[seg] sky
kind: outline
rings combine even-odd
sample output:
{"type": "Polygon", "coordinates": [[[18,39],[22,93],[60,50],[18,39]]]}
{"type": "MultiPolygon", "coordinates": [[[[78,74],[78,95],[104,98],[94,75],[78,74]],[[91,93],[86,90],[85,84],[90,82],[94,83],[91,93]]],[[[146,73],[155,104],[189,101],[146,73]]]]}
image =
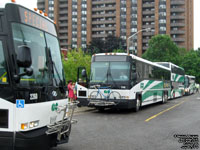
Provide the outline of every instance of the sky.
{"type": "MultiPolygon", "coordinates": [[[[196,49],[200,48],[200,20],[198,16],[199,14],[200,16],[200,0],[194,0],[194,49],[196,49]]],[[[17,3],[29,8],[32,9],[37,7],[37,0],[16,0],[17,3]]],[[[0,0],[0,6],[4,3],[9,1],[11,0],[0,0]]]]}

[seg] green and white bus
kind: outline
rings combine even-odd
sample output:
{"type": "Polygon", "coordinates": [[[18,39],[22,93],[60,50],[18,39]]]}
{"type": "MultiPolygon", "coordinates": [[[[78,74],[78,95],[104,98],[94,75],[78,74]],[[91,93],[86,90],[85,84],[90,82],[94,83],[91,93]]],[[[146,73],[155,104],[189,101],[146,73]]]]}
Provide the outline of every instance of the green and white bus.
{"type": "Polygon", "coordinates": [[[185,87],[185,95],[189,95],[194,94],[196,90],[195,83],[195,76],[185,75],[185,85],[184,83],[185,87]]]}
{"type": "Polygon", "coordinates": [[[173,99],[174,98],[180,97],[184,95],[184,83],[185,73],[184,69],[172,63],[168,62],[157,62],[157,64],[164,66],[169,68],[171,73],[171,89],[172,87],[170,97],[171,98],[173,99]]]}
{"type": "Polygon", "coordinates": [[[125,53],[111,53],[107,54],[101,53],[103,54],[96,54],[92,56],[91,71],[90,79],[88,83],[84,85],[89,85],[86,87],[82,86],[83,84],[79,82],[79,81],[83,81],[86,76],[86,72],[83,67],[78,72],[78,81],[77,87],[78,93],[77,95],[80,102],[87,100],[89,106],[94,107],[98,109],[103,109],[107,107],[112,108],[123,108],[127,109],[132,108],[136,111],[138,111],[140,107],[150,104],[160,102],[164,103],[167,101],[171,91],[170,76],[170,69],[157,64],[146,60],[131,54],[129,55],[125,53]]]}

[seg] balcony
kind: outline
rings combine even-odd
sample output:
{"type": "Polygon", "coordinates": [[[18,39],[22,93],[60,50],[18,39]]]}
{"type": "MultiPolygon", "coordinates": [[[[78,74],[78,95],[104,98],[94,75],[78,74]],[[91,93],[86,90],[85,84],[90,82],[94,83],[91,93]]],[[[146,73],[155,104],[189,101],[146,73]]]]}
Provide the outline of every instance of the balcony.
{"type": "Polygon", "coordinates": [[[92,11],[98,11],[111,10],[115,10],[117,8],[114,6],[110,7],[100,7],[94,8],[93,6],[92,11]]]}
{"type": "Polygon", "coordinates": [[[68,4],[61,4],[63,5],[59,5],[59,8],[68,8],[68,4]]]}
{"type": "Polygon", "coordinates": [[[185,12],[185,8],[171,8],[171,12],[185,12]]]}
{"type": "Polygon", "coordinates": [[[68,17],[66,16],[62,17],[58,17],[60,18],[58,19],[62,21],[63,20],[68,20],[68,17]]]}
{"type": "Polygon", "coordinates": [[[142,42],[144,43],[148,43],[150,39],[145,39],[143,38],[142,42]]]}
{"type": "Polygon", "coordinates": [[[101,27],[97,28],[92,28],[92,31],[115,31],[117,29],[114,27],[101,27]]]}
{"type": "Polygon", "coordinates": [[[143,18],[144,23],[146,20],[146,22],[151,21],[155,21],[155,17],[151,17],[147,18],[143,18]]]}
{"type": "Polygon", "coordinates": [[[184,0],[182,1],[178,0],[180,1],[175,0],[173,1],[171,1],[171,5],[184,5],[185,3],[185,1],[184,0]]]}
{"type": "Polygon", "coordinates": [[[67,27],[68,25],[68,23],[61,23],[60,22],[59,27],[67,27]]]}
{"type": "Polygon", "coordinates": [[[98,14],[92,15],[92,18],[96,18],[109,17],[115,17],[116,15],[116,13],[111,13],[109,14],[98,14]]]}
{"type": "Polygon", "coordinates": [[[59,33],[68,33],[68,30],[66,29],[61,29],[60,28],[59,33]]]}
{"type": "Polygon", "coordinates": [[[65,10],[59,11],[59,14],[63,15],[64,14],[68,14],[68,10],[67,9],[65,10]]]}
{"type": "Polygon", "coordinates": [[[175,42],[185,42],[185,39],[183,38],[173,38],[171,39],[175,42]]]}
{"type": "Polygon", "coordinates": [[[93,5],[102,4],[115,4],[117,2],[114,0],[109,0],[103,1],[105,0],[99,1],[100,0],[96,1],[93,0],[92,3],[93,5]]]}
{"type": "Polygon", "coordinates": [[[171,27],[184,27],[185,25],[185,23],[171,23],[171,27]]]}
{"type": "Polygon", "coordinates": [[[143,32],[143,34],[142,32],[143,36],[152,36],[156,33],[152,32],[143,32]]]}
{"type": "Polygon", "coordinates": [[[152,15],[156,12],[154,10],[150,10],[148,11],[146,10],[142,12],[144,16],[145,15],[152,15]]]}
{"type": "Polygon", "coordinates": [[[92,21],[92,25],[99,24],[115,24],[117,22],[114,20],[100,20],[98,21],[92,21]]]}
{"type": "Polygon", "coordinates": [[[62,40],[67,40],[69,38],[66,36],[59,36],[59,39],[62,40]]]}
{"type": "Polygon", "coordinates": [[[107,36],[107,34],[94,34],[93,33],[92,38],[106,38],[107,36]]]}
{"type": "Polygon", "coordinates": [[[175,15],[174,17],[173,15],[169,18],[174,19],[178,19],[176,20],[181,19],[185,19],[185,16],[179,15],[175,15]]]}
{"type": "Polygon", "coordinates": [[[144,24],[142,27],[145,29],[146,28],[151,28],[151,29],[155,27],[155,25],[153,24],[147,24],[149,25],[144,24]]]}
{"type": "Polygon", "coordinates": [[[181,30],[171,30],[171,34],[185,34],[185,31],[181,30]]]}
{"type": "Polygon", "coordinates": [[[149,3],[145,3],[143,4],[143,8],[154,8],[155,7],[155,3],[153,2],[149,3]]]}

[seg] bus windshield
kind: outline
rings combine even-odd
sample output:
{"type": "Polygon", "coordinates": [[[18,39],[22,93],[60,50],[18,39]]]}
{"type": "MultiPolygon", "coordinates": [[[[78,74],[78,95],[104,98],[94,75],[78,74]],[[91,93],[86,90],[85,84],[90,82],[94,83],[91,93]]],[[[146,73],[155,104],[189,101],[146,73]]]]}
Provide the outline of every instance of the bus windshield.
{"type": "MultiPolygon", "coordinates": [[[[49,68],[48,67],[49,65],[47,59],[47,48],[50,49],[52,58],[56,58],[52,60],[55,63],[54,70],[56,67],[57,71],[54,71],[53,79],[54,77],[56,82],[61,81],[59,80],[58,79],[58,75],[62,80],[63,78],[61,61],[60,54],[59,49],[59,45],[56,37],[53,36],[35,28],[33,28],[29,26],[17,23],[12,23],[12,31],[14,43],[15,51],[17,51],[19,46],[23,45],[27,45],[31,50],[32,64],[33,72],[32,76],[22,76],[20,82],[21,85],[37,85],[50,84],[50,73],[51,73],[49,68]]],[[[24,73],[24,68],[20,68],[20,73],[24,73]]]]}
{"type": "Polygon", "coordinates": [[[111,83],[117,81],[129,81],[130,77],[130,63],[128,62],[93,62],[91,66],[91,73],[90,82],[93,83],[111,83]]]}

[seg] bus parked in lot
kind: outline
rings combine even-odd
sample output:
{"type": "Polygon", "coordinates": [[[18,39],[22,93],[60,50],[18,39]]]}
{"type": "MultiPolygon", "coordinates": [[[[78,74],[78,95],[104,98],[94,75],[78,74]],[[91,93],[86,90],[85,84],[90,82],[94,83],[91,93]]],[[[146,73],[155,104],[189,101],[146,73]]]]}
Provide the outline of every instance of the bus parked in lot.
{"type": "Polygon", "coordinates": [[[172,63],[168,62],[157,62],[157,64],[164,66],[170,69],[171,75],[171,77],[170,78],[172,87],[170,88],[172,88],[171,91],[170,98],[173,98],[171,99],[175,98],[180,97],[184,95],[184,83],[185,73],[184,69],[172,63]]]}
{"type": "Polygon", "coordinates": [[[138,111],[140,107],[150,104],[159,102],[166,103],[171,92],[170,75],[170,69],[157,64],[146,60],[141,58],[134,55],[128,55],[124,53],[107,53],[105,54],[96,54],[92,56],[91,71],[90,79],[88,83],[84,83],[88,87],[80,85],[80,82],[86,81],[86,72],[84,68],[78,71],[78,84],[77,88],[78,92],[78,98],[80,102],[86,100],[88,101],[88,105],[92,107],[96,107],[97,109],[112,108],[132,108],[136,111],[138,111]]]}
{"type": "Polygon", "coordinates": [[[68,103],[66,96],[64,73],[61,59],[60,48],[57,36],[55,25],[51,20],[38,13],[16,4],[10,3],[1,8],[0,9],[0,150],[21,150],[40,149],[45,150],[58,144],[67,142],[68,140],[71,129],[72,113],[66,117],[66,112],[71,105],[73,110],[73,105],[68,103]]]}
{"type": "Polygon", "coordinates": [[[185,95],[187,95],[194,94],[196,90],[195,83],[195,76],[185,75],[185,85],[184,83],[185,89],[185,95]]]}

